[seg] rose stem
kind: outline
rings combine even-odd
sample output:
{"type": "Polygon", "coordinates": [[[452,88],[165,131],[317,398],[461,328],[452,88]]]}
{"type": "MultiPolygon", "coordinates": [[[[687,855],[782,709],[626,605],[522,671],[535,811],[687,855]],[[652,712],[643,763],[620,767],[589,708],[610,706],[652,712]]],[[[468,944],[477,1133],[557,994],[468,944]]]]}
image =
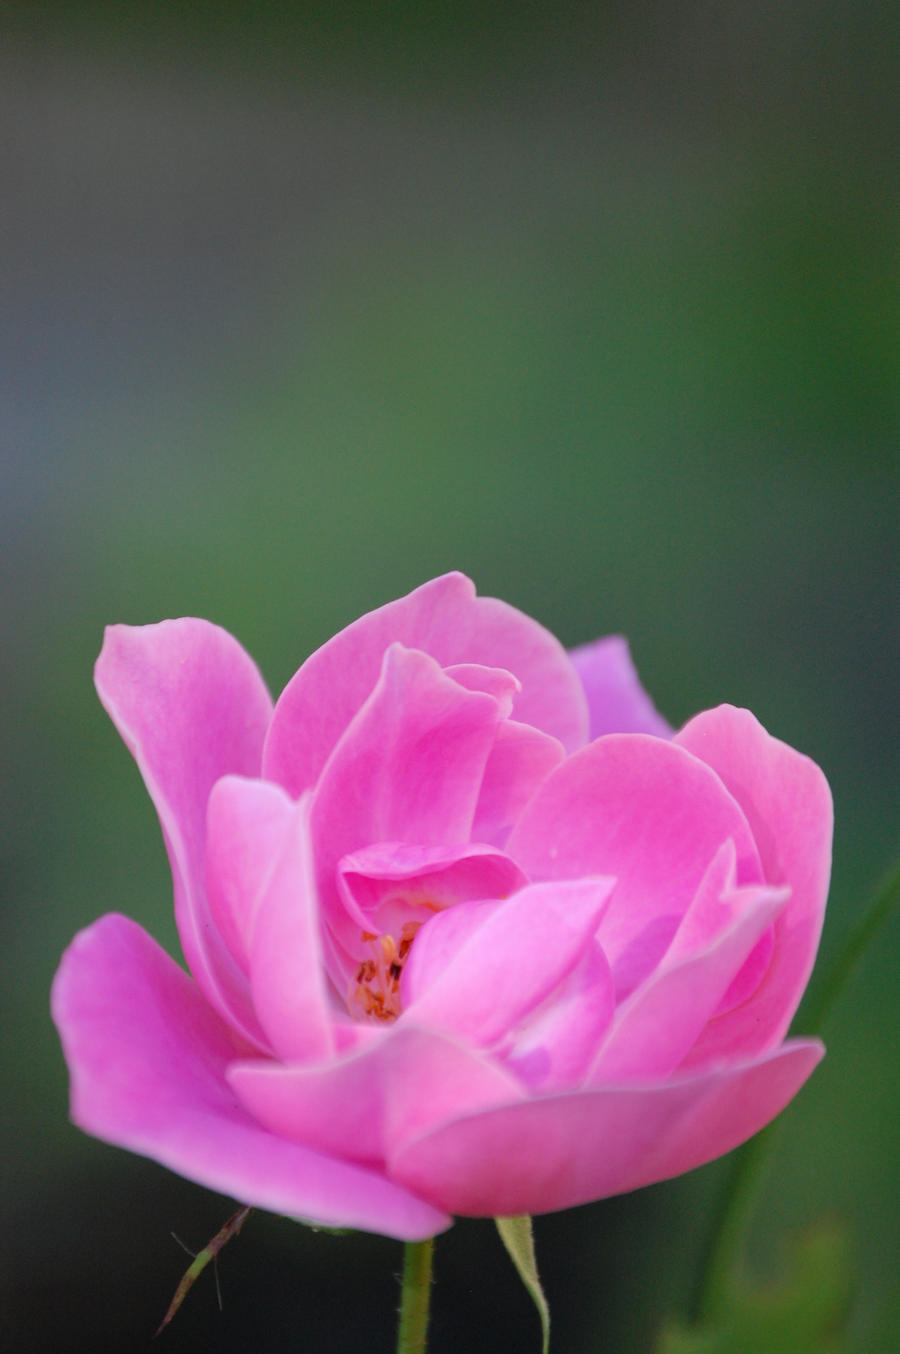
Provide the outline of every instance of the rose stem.
{"type": "MultiPolygon", "coordinates": [[[[702,1257],[701,1276],[692,1315],[696,1319],[709,1317],[719,1309],[737,1265],[753,1210],[754,1196],[762,1167],[774,1141],[776,1124],[772,1124],[742,1146],[733,1156],[729,1176],[725,1184],[702,1257]]],[[[820,1033],[865,951],[900,902],[900,864],[899,860],[885,877],[870,904],[863,912],[814,994],[803,1022],[814,1033],[820,1033]]]]}
{"type": "Polygon", "coordinates": [[[425,1354],[426,1348],[431,1293],[434,1238],[419,1242],[405,1243],[398,1332],[397,1354],[425,1354]]]}

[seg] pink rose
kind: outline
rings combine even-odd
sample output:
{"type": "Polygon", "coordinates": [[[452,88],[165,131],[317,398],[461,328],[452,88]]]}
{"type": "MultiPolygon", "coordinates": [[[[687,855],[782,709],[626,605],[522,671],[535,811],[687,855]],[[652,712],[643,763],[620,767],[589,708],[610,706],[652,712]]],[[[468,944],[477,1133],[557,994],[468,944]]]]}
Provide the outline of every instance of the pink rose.
{"type": "Polygon", "coordinates": [[[454,1215],[507,1215],[560,1209],[671,1177],[727,1152],[761,1128],[790,1100],[823,1055],[817,1040],[783,1040],[811,970],[821,928],[829,871],[832,808],[826,781],[814,763],[768,735],[749,712],[725,706],[698,715],[674,736],[641,689],[622,640],[609,638],[568,655],[540,625],[452,573],[356,621],[307,659],[273,707],[258,670],[233,637],[195,618],[109,630],[95,675],[100,696],[139,765],[160,817],[174,877],[176,915],[190,978],[131,920],[110,914],[77,936],[54,982],[53,1008],[72,1075],[72,1116],[81,1127],[249,1204],[296,1216],[415,1240],[441,1231],[454,1215]]]}

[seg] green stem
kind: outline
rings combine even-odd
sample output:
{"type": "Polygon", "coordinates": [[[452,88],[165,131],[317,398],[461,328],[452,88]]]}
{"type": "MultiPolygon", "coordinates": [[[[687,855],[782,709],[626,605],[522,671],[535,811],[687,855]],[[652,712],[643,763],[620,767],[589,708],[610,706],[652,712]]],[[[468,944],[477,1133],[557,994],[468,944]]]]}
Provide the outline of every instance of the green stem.
{"type": "Polygon", "coordinates": [[[731,1279],[737,1269],[745,1237],[753,1212],[754,1197],[764,1162],[771,1150],[774,1134],[770,1125],[734,1152],[729,1160],[729,1174],[723,1187],[702,1255],[700,1266],[700,1278],[691,1317],[694,1321],[710,1319],[722,1307],[731,1279]]]}
{"type": "Polygon", "coordinates": [[[397,1348],[397,1354],[425,1354],[427,1346],[427,1331],[430,1306],[434,1241],[430,1239],[422,1242],[405,1243],[397,1348]]]}
{"type": "Polygon", "coordinates": [[[808,1011],[804,1012],[805,1022],[813,1033],[819,1033],[829,1017],[847,982],[852,975],[869,945],[900,903],[900,858],[884,877],[871,903],[853,928],[822,982],[815,990],[808,1011]]]}
{"type": "MultiPolygon", "coordinates": [[[[708,1240],[703,1252],[693,1318],[708,1318],[720,1308],[739,1263],[752,1214],[761,1171],[774,1143],[775,1126],[771,1125],[742,1146],[732,1157],[728,1176],[711,1226],[708,1240]]],[[[813,1033],[820,1033],[865,951],[900,903],[900,864],[899,860],[886,877],[834,960],[823,981],[815,991],[803,1023],[813,1033]]]]}

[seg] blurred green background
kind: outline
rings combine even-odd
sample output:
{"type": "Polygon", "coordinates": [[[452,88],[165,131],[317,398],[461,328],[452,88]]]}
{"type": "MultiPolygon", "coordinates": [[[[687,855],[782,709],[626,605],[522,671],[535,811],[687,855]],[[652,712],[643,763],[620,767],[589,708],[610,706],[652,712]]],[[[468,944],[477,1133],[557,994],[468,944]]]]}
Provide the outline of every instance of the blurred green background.
{"type": "MultiPolygon", "coordinates": [[[[3,613],[6,756],[3,795],[3,1288],[10,1349],[55,1352],[144,1350],[187,1261],[169,1233],[199,1249],[233,1207],[154,1165],[85,1138],[66,1122],[66,1076],[46,1006],[51,974],[72,933],[109,909],[128,911],[176,953],[167,868],[151,804],[91,688],[103,624],[197,613],[228,626],[255,656],[276,692],[311,649],[356,615],[451,567],[535,615],[571,645],[609,630],[627,632],[648,689],[674,723],[722,699],[750,706],[772,731],[816,757],[832,780],[837,810],[834,886],[822,954],[834,954],[896,847],[900,374],[900,22],[892,3],[682,4],[250,4],[6,4],[0,53],[2,271],[3,613]]],[[[847,1348],[855,1354],[895,1354],[900,1341],[897,1027],[900,1005],[896,920],[859,972],[828,1028],[829,1058],[788,1113],[759,1205],[752,1252],[761,1274],[774,1270],[782,1237],[825,1215],[852,1223],[858,1287],[847,1348]]],[[[159,1348],[356,1351],[390,1348],[400,1246],[380,1238],[334,1238],[256,1214],[220,1261],[224,1312],[206,1275],[159,1348]]],[[[647,1354],[663,1318],[684,1308],[723,1172],[719,1163],[682,1180],[538,1222],[537,1239],[560,1351],[647,1354]]],[[[438,1245],[434,1353],[536,1349],[536,1321],[489,1223],[461,1223],[438,1245]]]]}

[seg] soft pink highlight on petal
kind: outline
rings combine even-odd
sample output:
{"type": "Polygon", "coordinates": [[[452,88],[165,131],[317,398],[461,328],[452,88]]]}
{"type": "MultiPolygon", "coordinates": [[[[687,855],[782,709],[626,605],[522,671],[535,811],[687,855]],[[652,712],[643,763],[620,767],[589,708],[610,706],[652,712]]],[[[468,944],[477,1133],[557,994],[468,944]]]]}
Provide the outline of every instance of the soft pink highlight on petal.
{"type": "Polygon", "coordinates": [[[277,1055],[286,1060],[311,1060],[329,1057],[335,1051],[332,1024],[333,995],[329,991],[322,957],[318,901],[308,826],[309,796],[304,796],[293,809],[292,820],[273,868],[262,889],[251,945],[251,985],[255,1009],[277,1055]]]}
{"type": "Polygon", "coordinates": [[[645,968],[656,963],[695,894],[707,866],[723,841],[731,837],[736,845],[740,881],[755,882],[762,877],[755,845],[742,810],[708,766],[673,743],[645,735],[612,735],[596,741],[566,761],[544,782],[511,833],[506,849],[533,879],[570,878],[592,874],[613,874],[619,882],[598,936],[615,971],[619,960],[629,965],[629,987],[643,975],[630,947],[646,948],[645,968]]]}
{"type": "Polygon", "coordinates": [[[553,1211],[639,1188],[694,1168],[734,1148],[761,1129],[792,1099],[824,1053],[819,1041],[793,1041],[756,1062],[720,1069],[692,1078],[646,1087],[619,1086],[547,1097],[454,1120],[418,1138],[396,1143],[387,1163],[391,1175],[446,1210],[464,1216],[502,1216],[553,1211]]]}
{"type": "Polygon", "coordinates": [[[263,781],[227,775],[213,787],[208,804],[206,866],[206,882],[210,913],[214,925],[241,968],[247,972],[257,909],[262,888],[282,848],[294,811],[293,803],[281,788],[263,781]]]}
{"type": "Polygon", "coordinates": [[[500,725],[486,765],[471,833],[475,840],[502,845],[526,805],[549,775],[564,760],[565,752],[559,741],[529,726],[509,720],[500,725]]]}
{"type": "Polygon", "coordinates": [[[384,653],[394,642],[429,653],[439,665],[476,664],[509,670],[522,685],[514,703],[515,717],[560,739],[570,749],[581,745],[587,737],[587,709],[582,687],[560,643],[535,621],[497,599],[475,597],[474,585],[461,574],[451,572],[358,619],[326,643],[304,663],[279,699],[266,747],[263,773],[295,794],[315,783],[336,743],[378,681],[384,653]]]}
{"type": "Polygon", "coordinates": [[[658,712],[642,686],[631,657],[627,641],[622,636],[609,636],[581,646],[569,652],[570,659],[583,684],[587,698],[590,718],[590,740],[611,733],[645,733],[664,738],[672,737],[672,728],[658,712]]]}
{"type": "Polygon", "coordinates": [[[382,1162],[393,1141],[421,1132],[450,1114],[473,1112],[520,1100],[523,1093],[516,1079],[495,1063],[440,1033],[400,1025],[385,1029],[382,1037],[348,1058],[308,1067],[283,1067],[261,1061],[233,1064],[227,1076],[243,1105],[272,1132],[346,1159],[369,1162],[382,1162]]]}
{"type": "MultiPolygon", "coordinates": [[[[465,939],[453,957],[407,1008],[405,1018],[414,1023],[445,1030],[485,1048],[506,1034],[561,984],[586,952],[608,903],[616,881],[601,878],[528,886],[493,911],[465,939]]],[[[424,930],[418,940],[427,941],[424,930]]]]}
{"type": "Polygon", "coordinates": [[[726,1056],[751,1056],[774,1047],[786,1032],[809,977],[820,937],[830,873],[833,816],[830,792],[824,776],[814,762],[768,734],[749,711],[723,706],[695,717],[676,737],[675,741],[709,764],[741,805],[757,841],[766,880],[772,883],[790,886],[792,898],[776,922],[771,961],[763,979],[748,1002],[713,1021],[690,1056],[689,1065],[702,1067],[726,1056]]]}
{"type": "Polygon", "coordinates": [[[176,917],[183,950],[193,975],[217,1010],[253,1039],[259,1033],[248,1007],[247,980],[210,919],[204,883],[207,803],[214,783],[228,773],[251,776],[259,773],[263,741],[272,711],[270,698],[257,668],[238,642],[223,630],[202,620],[180,619],[143,627],[110,626],[94,672],[98,694],[138,765],[159,816],[173,874],[176,917]]]}
{"type": "Polygon", "coordinates": [[[194,984],[137,925],[120,916],[107,916],[79,935],[64,956],[53,987],[52,1006],[72,1076],[72,1119],[87,1132],[153,1159],[189,1178],[253,1206],[317,1221],[323,1225],[359,1228],[411,1240],[425,1238],[449,1226],[450,1218],[381,1174],[286,1141],[261,1128],[237,1103],[224,1075],[231,1061],[250,1052],[218,1019],[194,984]]]}

